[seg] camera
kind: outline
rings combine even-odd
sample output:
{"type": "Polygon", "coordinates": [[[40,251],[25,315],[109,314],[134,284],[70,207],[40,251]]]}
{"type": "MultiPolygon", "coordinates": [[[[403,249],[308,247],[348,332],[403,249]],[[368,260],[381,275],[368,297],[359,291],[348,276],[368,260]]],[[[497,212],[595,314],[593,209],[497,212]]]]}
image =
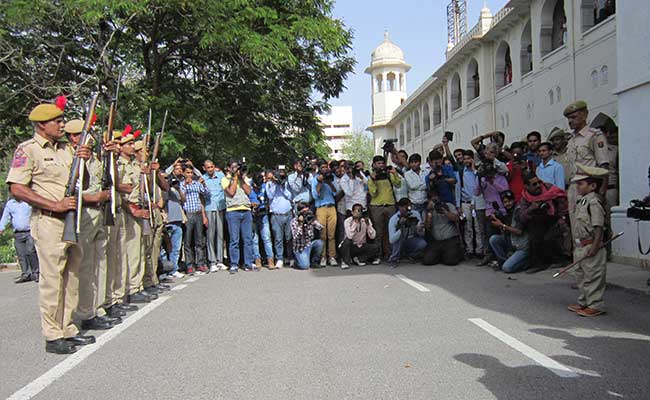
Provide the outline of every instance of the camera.
{"type": "Polygon", "coordinates": [[[332,183],[334,180],[334,174],[331,172],[328,173],[323,175],[323,182],[326,183],[332,183]]]}
{"type": "Polygon", "coordinates": [[[383,142],[382,150],[387,153],[390,153],[395,150],[395,143],[397,143],[398,139],[384,139],[383,142]]]}
{"type": "Polygon", "coordinates": [[[488,161],[483,161],[485,162],[482,162],[478,169],[477,173],[479,177],[493,177],[497,175],[497,170],[493,163],[488,161]]]}
{"type": "Polygon", "coordinates": [[[283,186],[287,180],[287,176],[285,167],[284,165],[280,165],[277,169],[272,172],[273,177],[277,184],[283,186]]]}
{"type": "Polygon", "coordinates": [[[632,200],[630,203],[630,208],[627,209],[627,217],[630,218],[643,221],[650,221],[650,201],[638,200],[632,200]]]}
{"type": "Polygon", "coordinates": [[[442,201],[436,199],[433,203],[433,208],[436,212],[440,214],[444,213],[446,206],[442,201]]]}
{"type": "Polygon", "coordinates": [[[176,186],[180,185],[180,180],[174,176],[173,175],[168,177],[169,184],[172,186],[176,186]]]}
{"type": "Polygon", "coordinates": [[[303,222],[302,220],[303,225],[310,225],[314,222],[316,218],[313,212],[309,211],[305,211],[301,213],[302,218],[303,216],[303,222]]]}

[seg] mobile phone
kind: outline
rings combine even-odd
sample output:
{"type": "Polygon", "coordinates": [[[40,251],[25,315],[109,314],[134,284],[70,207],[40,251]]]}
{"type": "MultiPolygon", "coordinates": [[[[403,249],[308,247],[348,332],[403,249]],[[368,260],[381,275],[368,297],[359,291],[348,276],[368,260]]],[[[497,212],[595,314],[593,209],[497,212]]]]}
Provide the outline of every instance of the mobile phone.
{"type": "Polygon", "coordinates": [[[449,141],[453,141],[454,132],[448,131],[447,130],[444,134],[444,135],[448,140],[449,141]]]}

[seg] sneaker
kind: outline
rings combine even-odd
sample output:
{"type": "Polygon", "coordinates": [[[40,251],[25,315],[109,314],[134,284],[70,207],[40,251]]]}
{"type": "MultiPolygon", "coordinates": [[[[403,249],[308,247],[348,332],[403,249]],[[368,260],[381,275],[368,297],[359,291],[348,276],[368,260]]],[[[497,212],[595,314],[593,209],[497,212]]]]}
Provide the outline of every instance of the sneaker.
{"type": "Polygon", "coordinates": [[[353,260],[356,264],[356,265],[361,266],[365,266],[366,264],[365,262],[361,262],[359,258],[358,257],[354,257],[353,260]]]}
{"type": "Polygon", "coordinates": [[[180,279],[185,277],[185,274],[182,273],[178,271],[176,271],[171,275],[173,278],[180,279]]]}
{"type": "Polygon", "coordinates": [[[219,268],[219,270],[228,270],[228,267],[223,263],[217,263],[217,268],[219,268]]]}
{"type": "Polygon", "coordinates": [[[340,267],[342,268],[340,269],[348,269],[349,267],[349,265],[347,263],[343,262],[342,262],[340,267]]]}
{"type": "Polygon", "coordinates": [[[393,268],[397,268],[399,264],[398,263],[397,261],[388,261],[388,263],[389,267],[393,268]]]}
{"type": "Polygon", "coordinates": [[[338,263],[335,257],[330,257],[329,262],[331,266],[338,266],[338,263]]]}
{"type": "Polygon", "coordinates": [[[211,273],[215,273],[219,271],[219,267],[216,265],[211,265],[209,271],[211,273]]]}
{"type": "Polygon", "coordinates": [[[380,258],[376,258],[376,259],[372,261],[372,265],[379,265],[381,263],[381,259],[380,258]]]}
{"type": "Polygon", "coordinates": [[[252,267],[248,265],[245,265],[243,269],[244,269],[245,272],[249,272],[252,271],[252,267]]]}
{"type": "Polygon", "coordinates": [[[280,269],[282,269],[284,267],[283,260],[278,260],[275,264],[275,268],[280,269]]]}
{"type": "Polygon", "coordinates": [[[187,270],[187,275],[190,275],[191,276],[195,274],[195,271],[193,267],[188,267],[187,270]]]}
{"type": "MultiPolygon", "coordinates": [[[[291,268],[295,268],[295,260],[293,259],[292,258],[289,262],[289,267],[291,268]]],[[[650,286],[650,279],[648,285],[650,286]]]]}
{"type": "Polygon", "coordinates": [[[320,267],[325,267],[327,264],[326,258],[321,258],[320,263],[320,267]]]}
{"type": "Polygon", "coordinates": [[[251,265],[250,269],[248,270],[254,272],[258,272],[262,270],[255,265],[251,265]]]}
{"type": "Polygon", "coordinates": [[[230,274],[236,274],[238,272],[238,268],[236,267],[231,267],[229,270],[230,274]]]}
{"type": "Polygon", "coordinates": [[[208,267],[203,265],[198,267],[198,271],[202,273],[202,274],[207,273],[209,272],[208,267]]]}

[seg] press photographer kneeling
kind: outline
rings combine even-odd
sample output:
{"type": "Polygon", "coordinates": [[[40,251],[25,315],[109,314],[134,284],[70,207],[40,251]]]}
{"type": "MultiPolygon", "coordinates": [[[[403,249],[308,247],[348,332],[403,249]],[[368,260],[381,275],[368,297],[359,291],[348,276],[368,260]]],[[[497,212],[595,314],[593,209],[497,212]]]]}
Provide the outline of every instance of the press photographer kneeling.
{"type": "Polygon", "coordinates": [[[429,193],[429,199],[425,213],[425,219],[424,224],[427,236],[430,241],[424,252],[423,259],[423,265],[434,265],[440,263],[451,266],[459,264],[463,258],[463,249],[460,238],[460,232],[458,227],[459,217],[458,211],[452,203],[444,202],[440,199],[436,190],[432,187],[429,193]]]}
{"type": "Polygon", "coordinates": [[[305,270],[311,268],[323,268],[318,262],[323,251],[324,241],[319,239],[314,239],[315,235],[314,229],[321,231],[324,227],[316,220],[315,216],[311,211],[308,203],[302,202],[297,204],[298,214],[291,222],[292,241],[294,250],[297,268],[305,270]]]}
{"type": "Polygon", "coordinates": [[[352,208],[352,215],[346,219],[344,223],[345,229],[345,238],[341,244],[340,249],[342,260],[341,269],[347,269],[352,262],[360,266],[364,266],[370,260],[375,266],[381,262],[380,258],[381,248],[379,243],[369,243],[369,240],[375,239],[376,232],[370,220],[363,216],[363,206],[360,204],[354,204],[352,208]]]}
{"type": "Polygon", "coordinates": [[[426,246],[426,242],[423,237],[424,235],[424,226],[421,220],[420,214],[412,209],[412,204],[408,198],[402,198],[398,203],[398,212],[391,217],[388,224],[389,232],[389,240],[391,247],[391,254],[389,260],[390,267],[397,267],[402,253],[406,253],[412,258],[418,258],[426,246]]]}

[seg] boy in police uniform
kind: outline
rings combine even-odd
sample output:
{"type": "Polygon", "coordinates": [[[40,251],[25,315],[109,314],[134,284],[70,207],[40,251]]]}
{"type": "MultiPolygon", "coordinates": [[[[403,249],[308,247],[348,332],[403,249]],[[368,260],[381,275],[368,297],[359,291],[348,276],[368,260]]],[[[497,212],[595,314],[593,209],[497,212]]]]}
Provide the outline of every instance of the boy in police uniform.
{"type": "Polygon", "coordinates": [[[589,257],[577,265],[576,271],[579,293],[578,304],[567,306],[569,310],[585,317],[591,317],[605,314],[603,297],[606,285],[606,264],[607,260],[606,249],[602,247],[606,214],[598,193],[600,188],[607,176],[608,170],[596,167],[591,167],[577,163],[577,174],[572,180],[580,197],[575,205],[574,216],[573,236],[575,243],[574,260],[589,257]]]}
{"type": "MultiPolygon", "coordinates": [[[[77,306],[79,283],[78,276],[82,255],[81,247],[77,244],[62,241],[65,213],[76,209],[76,199],[72,197],[65,197],[66,186],[74,156],[68,144],[63,141],[64,131],[63,111],[65,106],[65,98],[55,104],[42,104],[34,108],[29,116],[35,131],[34,137],[20,144],[15,152],[6,182],[10,185],[10,189],[15,198],[29,203],[33,208],[30,222],[31,230],[40,264],[39,301],[42,330],[46,340],[46,352],[61,354],[75,353],[77,346],[95,343],[94,336],[80,336],[79,331],[72,321],[72,315],[77,306]]],[[[92,154],[87,146],[80,146],[76,153],[81,159],[88,160],[92,154]]]]}

